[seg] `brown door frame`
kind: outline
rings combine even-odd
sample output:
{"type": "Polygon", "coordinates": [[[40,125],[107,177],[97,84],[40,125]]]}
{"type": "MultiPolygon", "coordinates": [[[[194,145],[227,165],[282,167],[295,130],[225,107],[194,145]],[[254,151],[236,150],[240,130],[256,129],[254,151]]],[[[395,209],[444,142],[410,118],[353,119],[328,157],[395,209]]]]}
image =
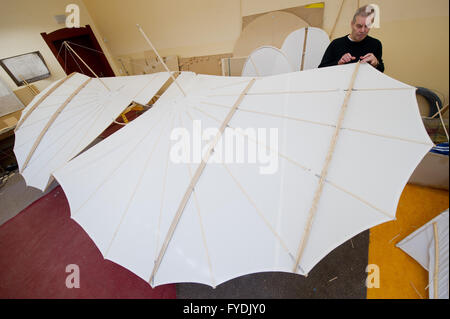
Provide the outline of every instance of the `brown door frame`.
{"type": "Polygon", "coordinates": [[[65,69],[65,65],[64,60],[62,56],[58,56],[58,51],[53,42],[68,39],[79,36],[88,35],[92,41],[94,48],[94,50],[102,52],[104,54],[99,54],[105,70],[107,74],[103,75],[114,77],[115,75],[105,55],[89,24],[84,27],[74,28],[63,28],[52,32],[47,34],[46,32],[40,33],[44,40],[47,44],[58,61],[66,74],[67,74],[67,70],[65,69]]]}

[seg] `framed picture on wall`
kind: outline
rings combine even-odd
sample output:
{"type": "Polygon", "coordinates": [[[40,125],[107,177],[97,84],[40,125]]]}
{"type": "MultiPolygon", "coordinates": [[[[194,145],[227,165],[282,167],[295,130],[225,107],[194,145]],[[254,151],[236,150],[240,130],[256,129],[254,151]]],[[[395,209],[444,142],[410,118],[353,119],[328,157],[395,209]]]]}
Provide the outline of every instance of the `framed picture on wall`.
{"type": "Polygon", "coordinates": [[[50,72],[42,56],[39,51],[38,51],[28,53],[6,58],[0,60],[0,64],[16,84],[18,86],[33,82],[50,77],[50,72]]]}

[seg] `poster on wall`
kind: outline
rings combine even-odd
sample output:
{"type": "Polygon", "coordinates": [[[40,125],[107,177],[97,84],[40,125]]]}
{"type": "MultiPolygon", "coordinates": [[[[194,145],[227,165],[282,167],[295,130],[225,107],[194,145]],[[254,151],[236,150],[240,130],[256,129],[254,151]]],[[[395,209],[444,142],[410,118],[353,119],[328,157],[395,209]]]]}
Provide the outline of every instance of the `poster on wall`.
{"type": "Polygon", "coordinates": [[[50,77],[50,72],[42,56],[39,51],[29,53],[6,58],[0,60],[0,64],[5,70],[15,83],[18,86],[33,82],[50,77]]]}
{"type": "Polygon", "coordinates": [[[0,78],[0,117],[17,111],[23,108],[25,107],[22,103],[13,92],[6,84],[3,80],[3,79],[0,78]]]}

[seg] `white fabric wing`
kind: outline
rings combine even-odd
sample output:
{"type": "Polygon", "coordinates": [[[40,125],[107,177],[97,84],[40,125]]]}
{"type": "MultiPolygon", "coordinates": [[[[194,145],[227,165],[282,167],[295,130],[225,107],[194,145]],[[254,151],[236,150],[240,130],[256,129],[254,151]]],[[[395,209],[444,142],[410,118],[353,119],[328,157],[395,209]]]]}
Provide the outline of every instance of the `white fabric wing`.
{"type": "MultiPolygon", "coordinates": [[[[92,79],[82,74],[76,73],[50,94],[33,110],[16,132],[16,137],[14,150],[19,166],[28,185],[44,190],[49,182],[51,174],[54,170],[62,166],[86,147],[109,126],[133,100],[146,105],[168,79],[169,75],[165,73],[127,77],[101,78],[110,91],[97,79],[92,79]],[[63,108],[58,116],[57,111],[62,107],[63,108]],[[83,85],[85,86],[77,93],[77,90],[83,85]],[[56,115],[54,122],[50,120],[56,115]],[[41,141],[38,137],[43,134],[41,141]]],[[[55,83],[35,97],[25,110],[22,119],[28,113],[33,105],[57,83],[55,83]]]]}
{"type": "Polygon", "coordinates": [[[348,103],[348,107],[310,231],[306,231],[309,213],[345,97],[356,65],[346,65],[259,78],[229,77],[183,74],[177,79],[188,95],[184,97],[173,83],[167,91],[150,110],[116,133],[54,172],[54,176],[62,186],[69,201],[72,216],[90,235],[105,257],[127,268],[149,282],[159,254],[186,192],[189,196],[173,235],[168,237],[168,245],[152,282],[152,286],[176,282],[197,282],[215,286],[225,281],[245,274],[266,271],[296,272],[305,275],[334,248],[364,230],[394,218],[399,197],[411,173],[432,145],[420,118],[413,88],[386,76],[364,63],[360,68],[348,103]],[[209,145],[230,113],[232,118],[227,124],[191,193],[189,186],[209,145]],[[300,243],[305,239],[306,243],[298,268],[294,271],[300,243]],[[383,119],[388,106],[396,120],[383,119]],[[244,89],[252,83],[249,91],[243,96],[244,89]]]}

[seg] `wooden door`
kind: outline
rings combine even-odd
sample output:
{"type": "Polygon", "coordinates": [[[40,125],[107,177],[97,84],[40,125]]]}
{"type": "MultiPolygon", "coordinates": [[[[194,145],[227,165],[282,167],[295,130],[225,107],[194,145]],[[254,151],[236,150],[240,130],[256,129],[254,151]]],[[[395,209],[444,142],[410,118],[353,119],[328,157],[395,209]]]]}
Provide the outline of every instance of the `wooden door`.
{"type": "Polygon", "coordinates": [[[70,49],[63,45],[66,40],[70,46],[99,77],[113,77],[115,75],[98,42],[90,26],[86,25],[85,27],[75,28],[63,28],[50,33],[41,33],[41,35],[53,53],[64,70],[67,75],[73,72],[79,72],[91,77],[95,76],[80,60],[70,49]]]}

